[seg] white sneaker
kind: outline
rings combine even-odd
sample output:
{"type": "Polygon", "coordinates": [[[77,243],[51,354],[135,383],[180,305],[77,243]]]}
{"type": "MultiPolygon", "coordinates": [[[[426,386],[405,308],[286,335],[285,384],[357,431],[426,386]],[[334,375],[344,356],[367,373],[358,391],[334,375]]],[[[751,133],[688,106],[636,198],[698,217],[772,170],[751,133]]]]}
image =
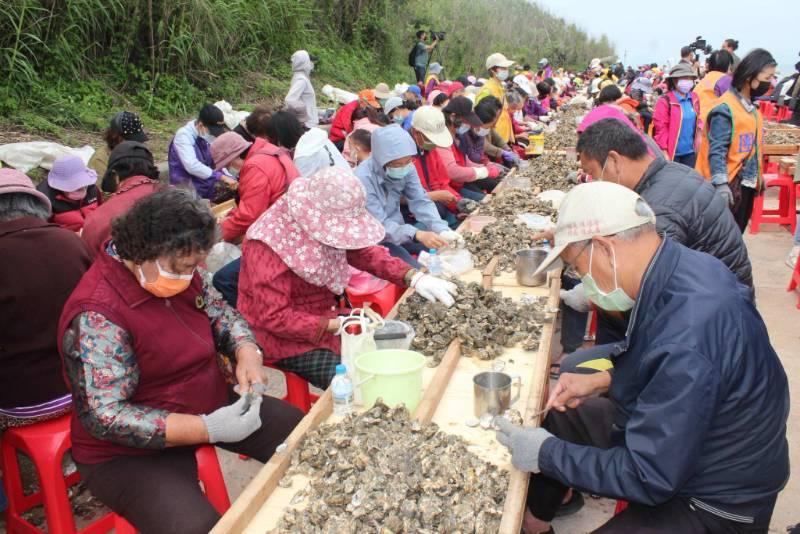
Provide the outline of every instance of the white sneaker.
{"type": "Polygon", "coordinates": [[[795,245],[790,251],[785,261],[786,265],[791,269],[794,270],[796,266],[798,260],[798,256],[800,256],[800,245],[795,245]]]}

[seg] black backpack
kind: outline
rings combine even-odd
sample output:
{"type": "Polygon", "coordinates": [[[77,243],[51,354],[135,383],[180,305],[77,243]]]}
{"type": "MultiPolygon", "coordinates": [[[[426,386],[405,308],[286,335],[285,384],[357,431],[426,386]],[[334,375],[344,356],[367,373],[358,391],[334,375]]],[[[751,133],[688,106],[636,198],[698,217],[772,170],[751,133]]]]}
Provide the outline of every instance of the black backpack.
{"type": "Polygon", "coordinates": [[[409,53],[408,60],[408,65],[411,67],[415,67],[416,60],[417,54],[417,44],[416,42],[409,53]]]}

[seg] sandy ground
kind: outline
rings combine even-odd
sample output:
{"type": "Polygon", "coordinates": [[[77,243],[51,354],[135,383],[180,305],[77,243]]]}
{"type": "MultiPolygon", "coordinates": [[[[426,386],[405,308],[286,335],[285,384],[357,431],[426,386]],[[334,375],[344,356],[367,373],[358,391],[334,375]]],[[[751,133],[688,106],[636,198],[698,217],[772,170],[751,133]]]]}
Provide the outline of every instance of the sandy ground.
{"type": "MultiPolygon", "coordinates": [[[[758,306],[768,328],[772,343],[782,361],[789,379],[792,403],[788,432],[791,458],[792,476],[780,496],[774,513],[770,532],[785,533],[787,526],[800,522],[800,447],[795,445],[800,442],[800,310],[796,309],[797,296],[785,291],[791,272],[783,262],[792,242],[791,236],[787,231],[767,224],[758,235],[745,234],[745,239],[753,266],[758,306]]],[[[590,532],[608,520],[613,513],[615,502],[607,499],[597,499],[586,496],[586,505],[578,514],[554,521],[554,529],[559,534],[580,534],[590,532]]],[[[253,460],[243,461],[233,454],[218,449],[231,499],[235,499],[261,466],[253,460]]],[[[282,394],[284,386],[281,375],[276,372],[271,382],[275,392],[282,394]]]]}

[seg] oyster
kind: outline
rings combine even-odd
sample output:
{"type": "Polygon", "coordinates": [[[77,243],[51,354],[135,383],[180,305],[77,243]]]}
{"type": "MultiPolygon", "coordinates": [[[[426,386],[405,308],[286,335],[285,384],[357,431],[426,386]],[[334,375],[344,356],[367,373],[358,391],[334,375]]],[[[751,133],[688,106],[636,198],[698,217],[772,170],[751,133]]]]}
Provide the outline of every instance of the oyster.
{"type": "Polygon", "coordinates": [[[514,270],[514,255],[517,250],[530,248],[538,244],[533,238],[534,233],[523,224],[512,219],[499,219],[498,221],[483,228],[481,232],[475,233],[469,233],[465,235],[465,242],[467,248],[473,256],[476,266],[483,268],[497,255],[500,259],[495,274],[505,271],[514,270]]]}
{"type": "Polygon", "coordinates": [[[766,129],[764,137],[764,144],[775,145],[796,144],[800,143],[800,128],[792,130],[784,129],[779,130],[771,129],[766,129]]]}
{"type": "Polygon", "coordinates": [[[492,533],[498,531],[508,482],[508,474],[468,450],[468,443],[461,438],[441,432],[436,424],[423,424],[410,420],[408,411],[402,406],[390,409],[379,400],[373,408],[359,415],[350,415],[336,425],[323,425],[309,433],[300,448],[294,452],[287,476],[309,472],[311,480],[304,508],[286,510],[273,534],[285,534],[299,532],[352,534],[364,532],[376,532],[384,534],[417,533],[492,533]],[[357,456],[367,454],[367,462],[358,468],[357,456]],[[313,452],[327,451],[311,457],[302,453],[307,447],[313,452]],[[343,435],[351,435],[350,441],[341,441],[343,435]]]}
{"type": "MultiPolygon", "coordinates": [[[[542,191],[555,189],[567,192],[574,185],[569,181],[568,176],[571,172],[577,171],[579,167],[578,161],[574,157],[562,152],[546,152],[540,156],[528,160],[530,166],[517,172],[515,176],[529,178],[533,187],[539,187],[542,191]]],[[[547,209],[543,206],[538,209],[547,209]]]]}
{"type": "Polygon", "coordinates": [[[400,307],[397,318],[412,324],[416,333],[411,348],[432,357],[434,363],[438,364],[452,341],[457,338],[461,341],[461,355],[487,360],[500,356],[505,348],[521,342],[527,350],[535,350],[538,346],[545,317],[546,298],[537,298],[526,304],[518,303],[509,298],[505,298],[497,291],[485,289],[478,284],[453,281],[459,287],[455,305],[449,309],[440,303],[431,303],[416,294],[410,296],[400,307]],[[469,311],[464,311],[464,305],[469,305],[469,311]]]}
{"type": "Polygon", "coordinates": [[[546,131],[545,138],[545,148],[552,150],[563,149],[569,147],[575,147],[577,144],[577,127],[576,120],[587,112],[579,106],[574,106],[562,111],[557,112],[555,120],[555,132],[550,132],[546,131]]]}

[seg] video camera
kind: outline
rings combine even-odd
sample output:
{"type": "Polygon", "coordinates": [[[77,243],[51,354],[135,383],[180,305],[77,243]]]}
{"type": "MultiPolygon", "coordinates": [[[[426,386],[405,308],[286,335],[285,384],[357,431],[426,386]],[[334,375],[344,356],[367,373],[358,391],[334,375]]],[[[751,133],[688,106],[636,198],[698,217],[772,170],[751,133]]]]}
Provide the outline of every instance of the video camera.
{"type": "Polygon", "coordinates": [[[709,44],[701,36],[697,36],[695,41],[687,46],[695,52],[701,52],[708,55],[713,51],[713,47],[709,44]]]}
{"type": "Polygon", "coordinates": [[[444,41],[446,34],[446,32],[440,31],[436,31],[430,30],[430,34],[432,39],[440,41],[444,41]]]}

